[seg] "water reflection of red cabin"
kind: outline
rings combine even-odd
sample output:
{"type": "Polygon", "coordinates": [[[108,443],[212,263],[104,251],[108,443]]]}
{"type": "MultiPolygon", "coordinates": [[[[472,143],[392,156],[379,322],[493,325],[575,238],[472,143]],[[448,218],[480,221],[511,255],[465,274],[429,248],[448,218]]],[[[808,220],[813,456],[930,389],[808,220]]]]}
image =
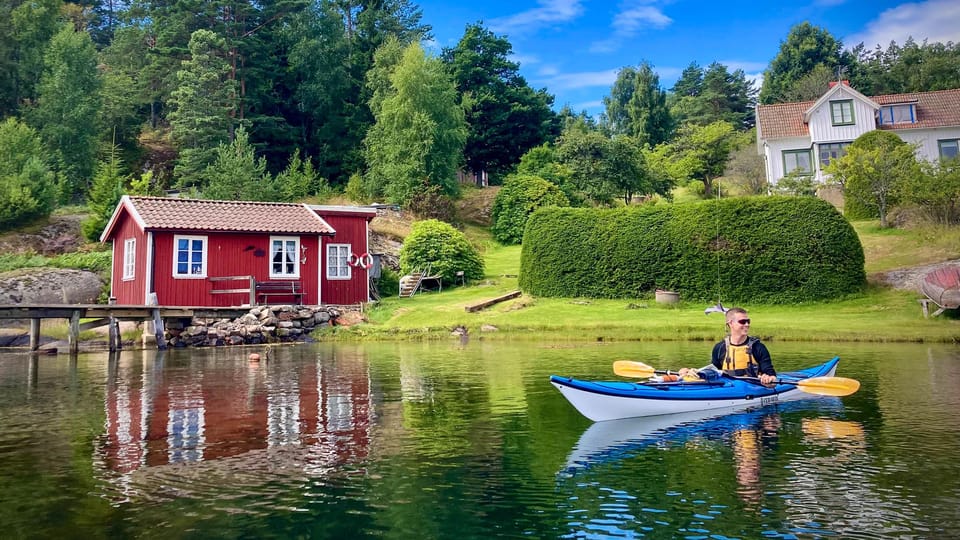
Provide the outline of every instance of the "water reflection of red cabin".
{"type": "Polygon", "coordinates": [[[318,450],[328,465],[364,460],[369,453],[372,419],[370,382],[364,364],[356,362],[324,367],[319,360],[312,363],[292,363],[274,366],[251,364],[216,366],[205,365],[186,370],[152,369],[148,362],[130,362],[119,366],[109,380],[105,399],[106,423],[98,454],[107,470],[123,474],[139,469],[188,462],[212,461],[288,445],[298,445],[318,450]]]}
{"type": "Polygon", "coordinates": [[[289,303],[346,305],[369,301],[368,268],[369,223],[377,214],[371,207],[325,206],[285,203],[201,200],[172,198],[123,196],[101,236],[101,241],[113,243],[111,294],[118,304],[137,305],[155,303],[168,306],[238,306],[250,303],[250,280],[222,280],[228,277],[253,277],[257,282],[288,283],[303,296],[279,296],[274,289],[269,303],[289,303]]]}

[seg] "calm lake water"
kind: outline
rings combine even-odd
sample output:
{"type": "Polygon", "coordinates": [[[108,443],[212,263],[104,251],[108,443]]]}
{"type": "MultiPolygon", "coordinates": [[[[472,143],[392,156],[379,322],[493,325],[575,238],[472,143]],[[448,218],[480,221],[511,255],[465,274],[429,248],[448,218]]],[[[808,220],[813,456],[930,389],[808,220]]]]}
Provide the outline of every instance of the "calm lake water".
{"type": "Polygon", "coordinates": [[[705,364],[712,343],[488,343],[477,341],[417,344],[307,345],[273,347],[270,360],[251,365],[246,355],[259,349],[147,351],[34,358],[17,354],[0,354],[0,536],[7,538],[341,538],[635,537],[656,538],[956,538],[960,519],[960,346],[768,343],[780,371],[803,367],[841,355],[839,374],[861,380],[861,391],[846,398],[818,398],[711,418],[653,418],[593,424],[578,414],[547,381],[550,374],[612,379],[611,361],[634,358],[663,369],[705,364]]]}

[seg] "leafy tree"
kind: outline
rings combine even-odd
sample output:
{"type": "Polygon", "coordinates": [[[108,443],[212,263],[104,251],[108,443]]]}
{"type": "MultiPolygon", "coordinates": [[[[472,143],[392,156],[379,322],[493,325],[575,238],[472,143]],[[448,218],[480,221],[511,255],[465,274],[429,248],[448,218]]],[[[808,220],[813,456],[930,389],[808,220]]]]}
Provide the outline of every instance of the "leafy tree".
{"type": "Polygon", "coordinates": [[[775,190],[779,194],[799,196],[815,196],[817,188],[813,176],[798,170],[795,170],[788,173],[777,182],[775,190]]]}
{"type": "Polygon", "coordinates": [[[814,101],[818,99],[829,90],[831,82],[836,81],[836,73],[827,66],[821,64],[814,67],[807,73],[798,78],[791,86],[784,91],[783,97],[783,101],[789,102],[814,101]]]}
{"type": "Polygon", "coordinates": [[[267,169],[264,157],[256,157],[245,128],[241,127],[237,129],[235,139],[229,143],[221,143],[216,150],[217,157],[214,162],[203,171],[202,178],[206,180],[206,186],[202,192],[202,196],[207,199],[226,200],[280,201],[283,197],[267,169]]]}
{"type": "Polygon", "coordinates": [[[804,76],[818,66],[824,66],[834,73],[838,67],[851,65],[854,59],[848,54],[842,54],[842,43],[825,29],[813,26],[807,21],[791,27],[786,41],[782,42],[778,53],[764,74],[764,80],[759,97],[761,103],[768,104],[786,101],[788,91],[804,76]]]}
{"type": "Polygon", "coordinates": [[[732,125],[727,122],[719,121],[703,126],[688,124],[681,127],[674,140],[653,150],[651,157],[658,171],[665,172],[680,184],[690,180],[698,180],[704,182],[705,194],[713,193],[714,189],[713,181],[724,172],[730,153],[736,143],[736,134],[732,125]]]}
{"type": "Polygon", "coordinates": [[[463,111],[457,103],[457,96],[453,82],[439,59],[428,57],[418,43],[406,47],[401,61],[389,77],[395,93],[383,99],[380,110],[375,111],[376,123],[370,131],[365,141],[368,170],[368,191],[375,196],[382,194],[393,202],[407,203],[418,190],[433,185],[439,186],[445,194],[452,196],[458,193],[456,174],[467,133],[463,111]]]}
{"type": "Polygon", "coordinates": [[[558,144],[557,153],[560,162],[570,171],[573,184],[596,204],[610,205],[616,197],[620,197],[627,205],[635,194],[665,193],[667,185],[654,183],[652,176],[648,173],[643,155],[635,141],[626,136],[616,136],[611,138],[597,131],[583,131],[571,129],[562,136],[558,144]]]}
{"type": "Polygon", "coordinates": [[[934,162],[924,162],[921,166],[923,174],[908,177],[899,189],[899,199],[901,203],[915,206],[932,222],[945,225],[953,225],[960,224],[960,159],[956,158],[934,162]]]}
{"type": "Polygon", "coordinates": [[[14,0],[2,0],[0,4],[0,20],[5,28],[0,32],[0,118],[11,116],[18,112],[22,104],[31,102],[37,98],[37,84],[44,70],[44,52],[53,36],[61,29],[59,14],[62,0],[40,0],[25,2],[14,0]]]}
{"type": "Polygon", "coordinates": [[[487,171],[497,176],[512,168],[527,150],[554,138],[559,134],[559,126],[551,109],[553,97],[544,90],[534,91],[519,73],[519,64],[508,59],[513,50],[507,38],[498,36],[478,23],[469,25],[456,47],[444,50],[442,58],[450,67],[459,92],[462,96],[469,130],[464,152],[467,166],[474,171],[487,171]]]}
{"type": "Polygon", "coordinates": [[[603,99],[606,112],[604,126],[613,133],[629,135],[637,140],[638,144],[654,146],[669,139],[673,128],[673,121],[666,103],[666,92],[659,86],[659,77],[648,62],[642,62],[638,68],[628,67],[621,69],[611,90],[611,95],[603,99]]]}
{"type": "Polygon", "coordinates": [[[859,90],[867,95],[874,95],[951,89],[960,87],[960,43],[929,43],[925,41],[919,44],[909,37],[902,46],[893,41],[885,50],[879,46],[872,50],[866,50],[862,42],[854,48],[852,53],[858,60],[851,71],[851,83],[859,90]]]}
{"type": "Polygon", "coordinates": [[[182,62],[182,69],[176,73],[180,85],[171,94],[173,109],[169,115],[173,138],[181,150],[175,170],[179,185],[201,187],[201,173],[216,158],[219,143],[230,140],[233,123],[231,116],[236,109],[236,92],[228,76],[230,70],[225,40],[208,30],[198,30],[191,35],[189,46],[190,59],[182,62]]]}
{"type": "Polygon", "coordinates": [[[0,228],[5,228],[33,218],[48,215],[53,208],[56,197],[55,175],[44,161],[45,150],[39,136],[35,130],[12,117],[0,123],[0,228]]]}
{"type": "Polygon", "coordinates": [[[732,152],[724,170],[725,181],[738,186],[741,193],[746,194],[762,194],[767,192],[766,172],[763,158],[758,153],[755,145],[750,143],[755,139],[755,131],[751,130],[745,134],[752,141],[739,141],[736,145],[740,147],[732,152]]]}
{"type": "Polygon", "coordinates": [[[704,125],[722,120],[729,122],[739,129],[751,128],[754,122],[755,92],[743,71],[738,69],[731,73],[725,65],[714,62],[704,70],[693,63],[685,69],[669,98],[671,115],[678,124],[693,123],[704,125]]]}
{"type": "Polygon", "coordinates": [[[906,143],[891,131],[875,130],[860,136],[848,147],[845,155],[833,161],[824,170],[833,176],[833,180],[841,185],[846,199],[875,210],[879,215],[881,227],[888,227],[887,214],[891,205],[896,203],[898,190],[906,183],[913,181],[920,173],[915,154],[915,147],[906,143]]]}
{"type": "Polygon", "coordinates": [[[508,176],[494,200],[491,212],[492,225],[491,230],[495,239],[504,244],[520,244],[528,217],[537,209],[548,206],[569,207],[568,200],[556,185],[542,178],[530,175],[518,174],[508,176]]]}
{"type": "Polygon", "coordinates": [[[544,179],[559,187],[563,192],[571,204],[578,205],[583,204],[583,197],[578,195],[578,191],[573,184],[572,171],[566,166],[559,162],[555,147],[545,143],[526,152],[521,158],[517,168],[517,175],[523,175],[536,176],[544,179]]]}
{"type": "Polygon", "coordinates": [[[108,155],[97,163],[88,200],[90,215],[81,222],[81,231],[85,238],[91,242],[98,241],[114,210],[125,192],[124,185],[128,180],[123,173],[123,168],[119,158],[119,148],[115,145],[111,145],[108,155]]]}
{"type": "Polygon", "coordinates": [[[464,234],[447,223],[434,219],[428,219],[414,224],[400,251],[400,262],[401,272],[406,274],[416,269],[421,269],[429,265],[433,273],[440,275],[445,283],[454,284],[457,271],[463,271],[466,279],[478,280],[483,278],[484,274],[483,260],[475,247],[471,245],[464,234]]]}
{"type": "Polygon", "coordinates": [[[79,200],[87,191],[96,159],[97,141],[96,120],[100,105],[99,93],[101,81],[97,71],[97,53],[88,33],[75,31],[72,24],[66,24],[53,38],[44,56],[44,70],[38,86],[39,94],[37,105],[30,116],[47,147],[53,154],[56,168],[61,177],[62,186],[60,195],[66,200],[79,200]]]}

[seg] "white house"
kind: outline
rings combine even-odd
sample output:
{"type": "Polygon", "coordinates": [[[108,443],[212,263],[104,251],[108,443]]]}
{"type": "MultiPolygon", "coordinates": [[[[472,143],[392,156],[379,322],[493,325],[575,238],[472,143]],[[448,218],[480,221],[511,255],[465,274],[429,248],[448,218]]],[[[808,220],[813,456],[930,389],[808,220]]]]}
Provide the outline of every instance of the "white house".
{"type": "Polygon", "coordinates": [[[862,134],[877,129],[891,130],[906,142],[918,144],[917,157],[930,161],[958,156],[960,149],[960,89],[867,97],[852,88],[844,80],[843,84],[834,83],[828,91],[816,101],[760,105],[756,108],[758,152],[764,157],[767,181],[773,185],[787,173],[797,170],[811,174],[821,183],[824,178],[823,169],[831,160],[844,155],[846,146],[862,134]]]}

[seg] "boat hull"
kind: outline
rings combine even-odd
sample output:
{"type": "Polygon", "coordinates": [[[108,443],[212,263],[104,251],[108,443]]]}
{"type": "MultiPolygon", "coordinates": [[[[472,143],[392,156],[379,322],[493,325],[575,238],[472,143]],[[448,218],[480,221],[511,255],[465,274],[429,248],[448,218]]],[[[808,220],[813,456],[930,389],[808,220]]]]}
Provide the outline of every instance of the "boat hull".
{"type": "MultiPolygon", "coordinates": [[[[594,421],[602,421],[626,418],[682,413],[719,409],[735,409],[762,406],[788,400],[809,396],[792,384],[778,384],[770,388],[750,381],[724,377],[715,382],[675,383],[663,383],[657,384],[616,381],[608,382],[593,382],[553,375],[550,381],[571,404],[584,416],[594,421]]],[[[781,377],[796,379],[834,375],[840,358],[836,357],[826,363],[799,371],[780,374],[781,377]]]]}

